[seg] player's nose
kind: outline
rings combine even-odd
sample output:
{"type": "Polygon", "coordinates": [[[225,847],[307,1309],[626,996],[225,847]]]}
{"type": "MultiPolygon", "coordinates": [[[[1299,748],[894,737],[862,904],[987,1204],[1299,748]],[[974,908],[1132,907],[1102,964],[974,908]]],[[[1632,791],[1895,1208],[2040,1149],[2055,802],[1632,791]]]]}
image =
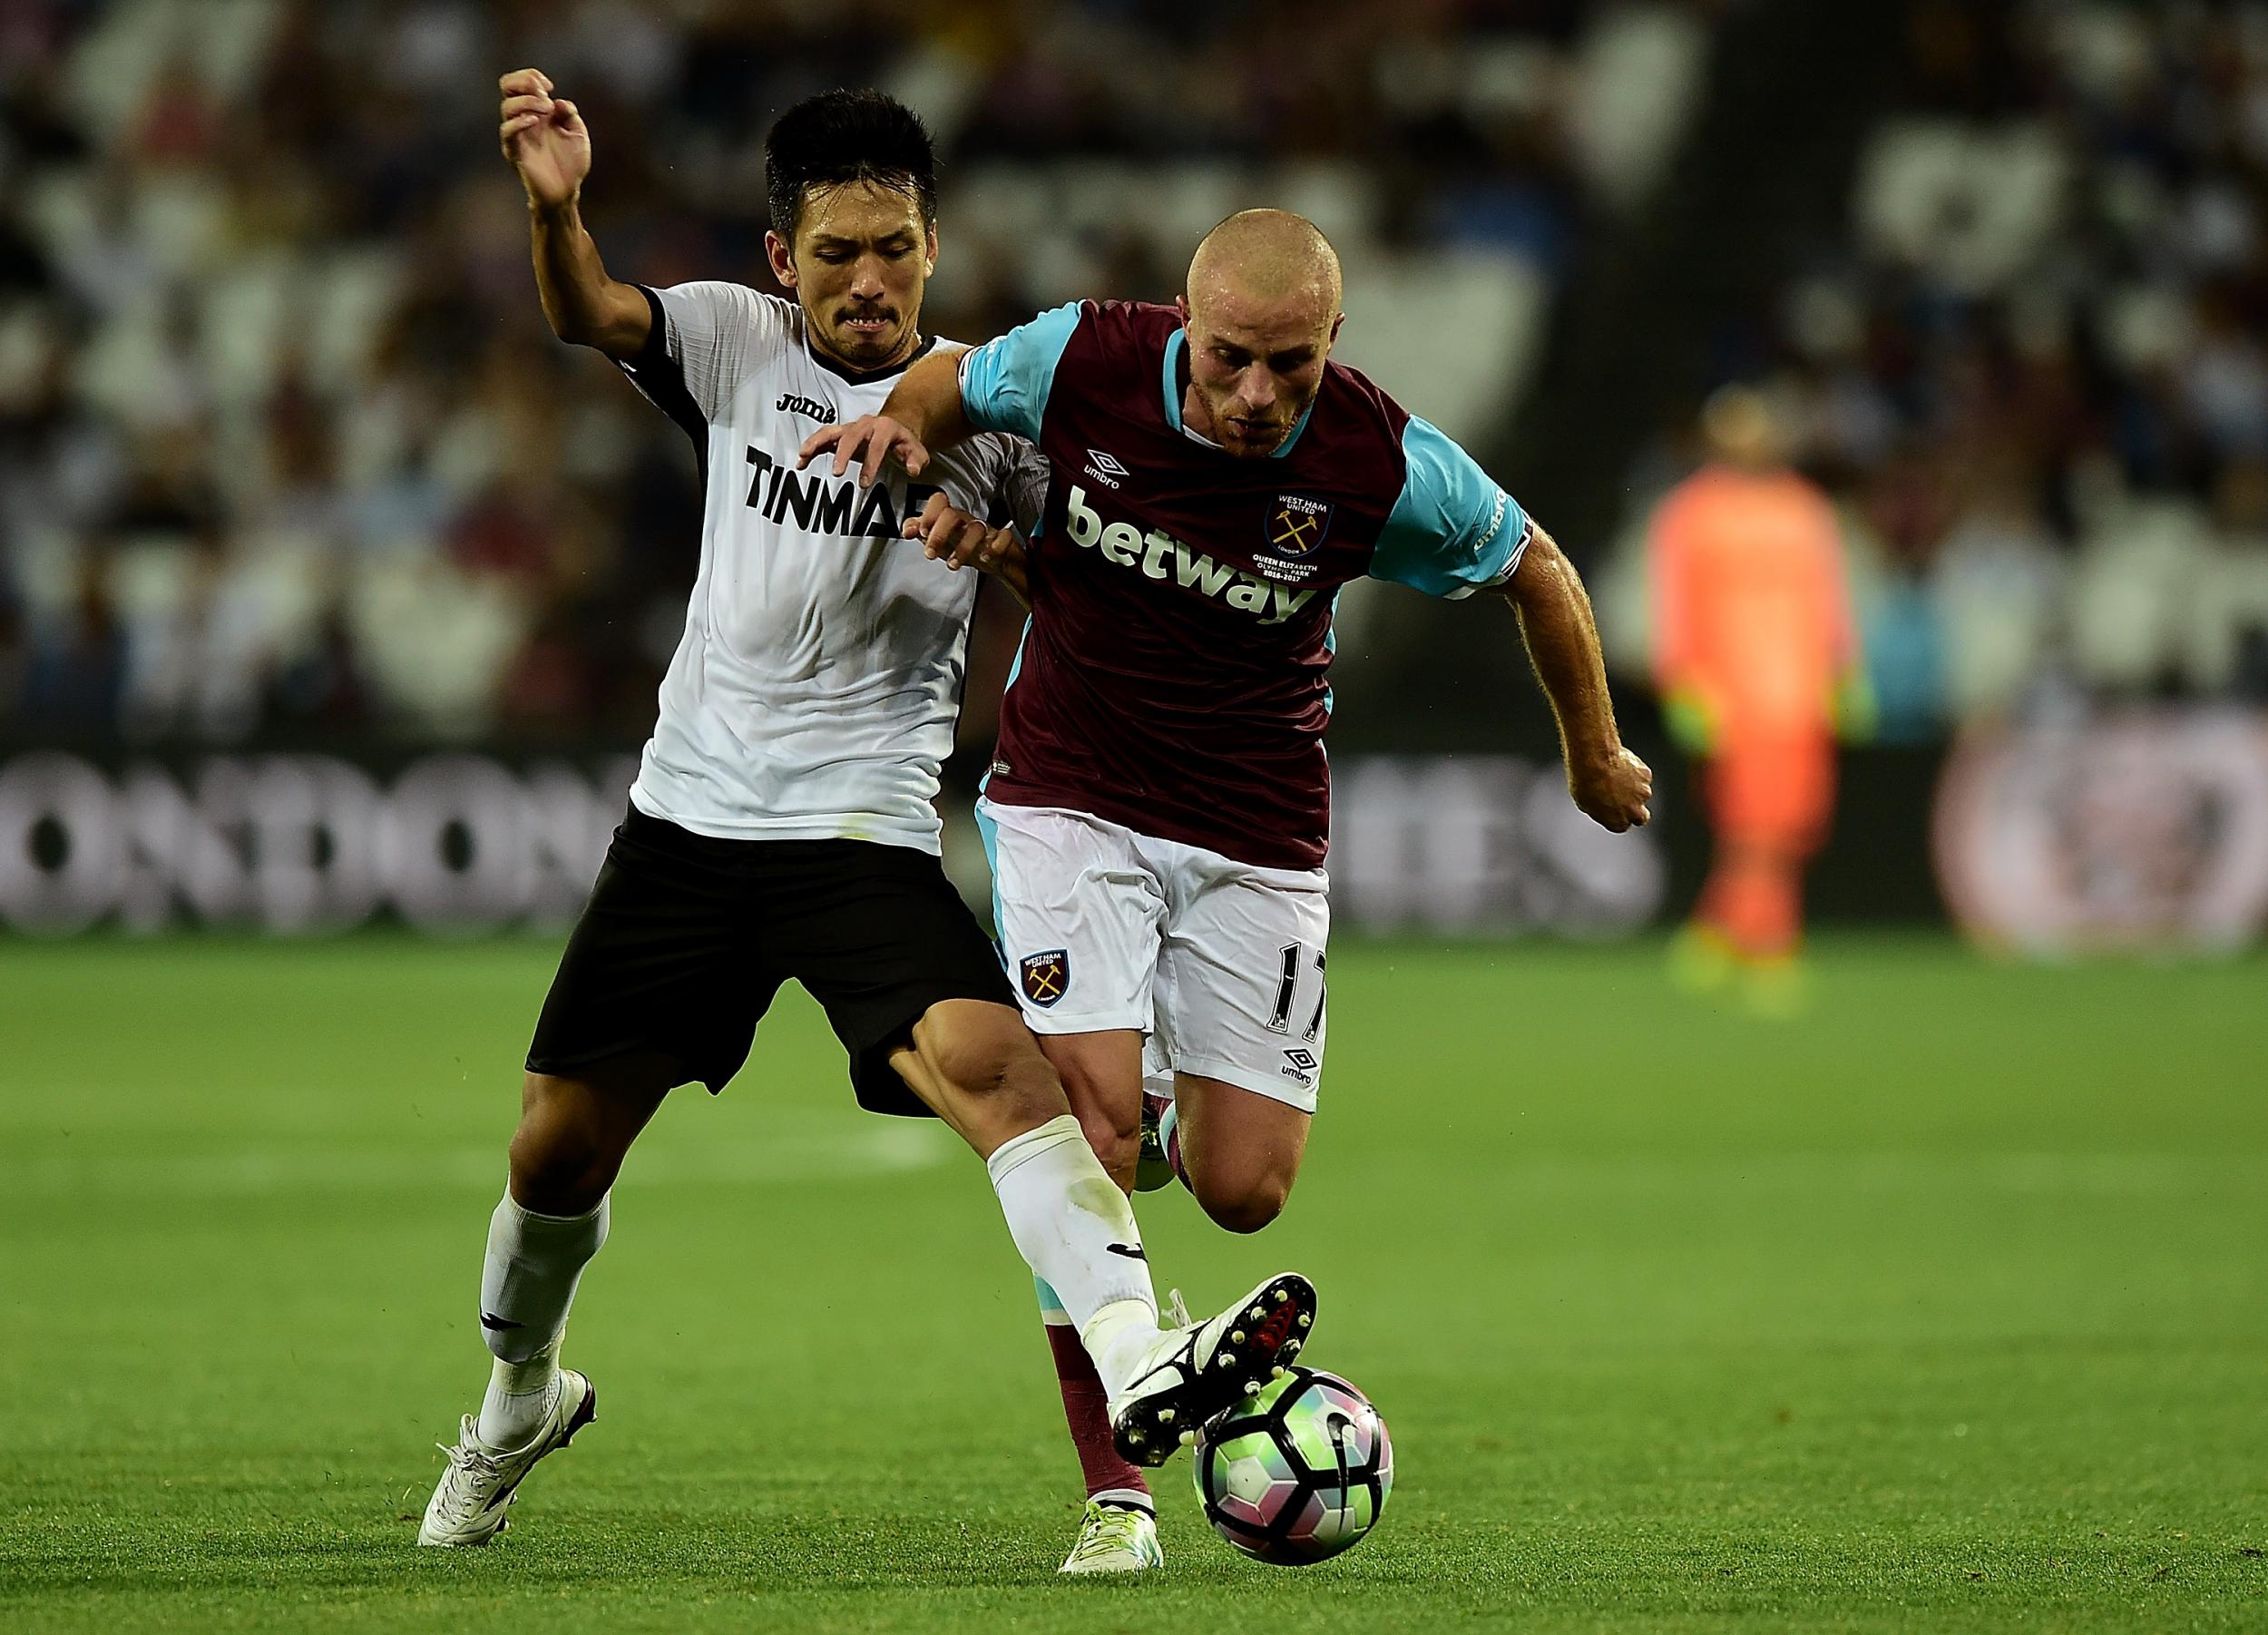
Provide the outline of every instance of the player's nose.
{"type": "Polygon", "coordinates": [[[885,289],[880,263],[877,258],[867,257],[859,259],[854,269],[850,292],[855,297],[869,299],[879,299],[885,289]]]}

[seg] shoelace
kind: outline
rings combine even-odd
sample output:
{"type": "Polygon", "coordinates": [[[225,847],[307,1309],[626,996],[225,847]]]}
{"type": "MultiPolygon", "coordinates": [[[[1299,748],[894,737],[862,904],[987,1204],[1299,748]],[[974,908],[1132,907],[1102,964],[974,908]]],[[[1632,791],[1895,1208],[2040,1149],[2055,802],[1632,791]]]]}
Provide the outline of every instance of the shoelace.
{"type": "Polygon", "coordinates": [[[1072,1557],[1075,1562],[1090,1560],[1119,1550],[1134,1548],[1139,1522],[1133,1511],[1118,1507],[1091,1504],[1072,1557]]]}
{"type": "Polygon", "coordinates": [[[1170,1290],[1167,1314],[1173,1327],[1189,1327],[1193,1320],[1185,1302],[1182,1292],[1178,1287],[1170,1290]]]}
{"type": "Polygon", "coordinates": [[[442,1513],[450,1521],[462,1521],[478,1503],[472,1481],[475,1475],[493,1479],[502,1473],[496,1461],[474,1446],[435,1444],[447,1457],[448,1467],[442,1489],[442,1513]]]}

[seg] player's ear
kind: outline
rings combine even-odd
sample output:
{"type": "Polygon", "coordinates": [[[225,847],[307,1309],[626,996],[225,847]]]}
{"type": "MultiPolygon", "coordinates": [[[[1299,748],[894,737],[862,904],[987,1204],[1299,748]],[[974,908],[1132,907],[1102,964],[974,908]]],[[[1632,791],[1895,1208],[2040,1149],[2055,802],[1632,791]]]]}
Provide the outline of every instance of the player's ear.
{"type": "Polygon", "coordinates": [[[1175,305],[1185,330],[1189,326],[1191,319],[1190,308],[1186,294],[1177,295],[1175,305]]]}
{"type": "Polygon", "coordinates": [[[798,283],[790,244],[777,231],[767,230],[765,238],[767,258],[774,276],[783,288],[793,290],[798,283]]]}
{"type": "Polygon", "coordinates": [[[937,263],[939,252],[936,226],[933,220],[926,228],[925,240],[926,275],[934,275],[937,263]]]}
{"type": "Polygon", "coordinates": [[[1342,311],[1334,315],[1326,341],[1325,348],[1326,354],[1334,346],[1344,320],[1344,315],[1342,311]]]}

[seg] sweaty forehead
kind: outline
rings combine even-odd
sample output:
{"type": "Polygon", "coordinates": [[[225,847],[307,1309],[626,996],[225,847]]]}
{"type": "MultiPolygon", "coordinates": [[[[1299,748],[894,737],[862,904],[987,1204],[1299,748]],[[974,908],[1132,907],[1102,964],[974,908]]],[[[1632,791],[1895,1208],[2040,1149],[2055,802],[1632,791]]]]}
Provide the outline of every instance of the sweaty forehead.
{"type": "Polygon", "coordinates": [[[1266,298],[1223,281],[1190,291],[1191,315],[1198,332],[1206,341],[1221,340],[1256,353],[1270,353],[1320,341],[1329,325],[1330,303],[1323,290],[1302,290],[1266,298]]]}
{"type": "Polygon", "coordinates": [[[808,241],[821,237],[865,243],[899,234],[923,237],[924,226],[918,201],[911,192],[894,189],[877,181],[862,180],[834,185],[815,185],[807,191],[798,224],[798,238],[808,241]]]}

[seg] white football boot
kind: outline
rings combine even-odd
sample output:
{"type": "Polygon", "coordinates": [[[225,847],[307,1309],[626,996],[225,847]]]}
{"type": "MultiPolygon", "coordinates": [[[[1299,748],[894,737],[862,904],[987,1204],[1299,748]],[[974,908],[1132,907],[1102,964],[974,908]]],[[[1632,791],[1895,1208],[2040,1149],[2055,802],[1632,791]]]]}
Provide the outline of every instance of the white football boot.
{"type": "Polygon", "coordinates": [[[1316,1309],[1316,1290],[1303,1275],[1287,1272],[1266,1280],[1221,1314],[1202,1324],[1178,1324],[1165,1330],[1134,1372],[1133,1383],[1110,1404],[1116,1450],[1132,1464],[1152,1467],[1163,1464],[1178,1447],[1193,1444],[1199,1427],[1245,1395],[1256,1393],[1296,1356],[1309,1336],[1316,1309]]]}
{"type": "Polygon", "coordinates": [[[508,1524],[506,1513],[523,1480],[542,1457],[569,1444],[579,1431],[595,1418],[595,1392],[586,1376],[572,1370],[561,1370],[559,1395],[543,1425],[525,1445],[513,1451],[491,1448],[479,1438],[475,1416],[468,1415],[461,1422],[459,1444],[442,1447],[448,1464],[426,1508],[417,1539],[422,1547],[462,1547],[485,1545],[508,1524]]]}
{"type": "Polygon", "coordinates": [[[1072,1575],[1132,1572],[1164,1566],[1153,1514],[1141,1509],[1090,1500],[1086,1505],[1077,1542],[1058,1571],[1072,1575]]]}

